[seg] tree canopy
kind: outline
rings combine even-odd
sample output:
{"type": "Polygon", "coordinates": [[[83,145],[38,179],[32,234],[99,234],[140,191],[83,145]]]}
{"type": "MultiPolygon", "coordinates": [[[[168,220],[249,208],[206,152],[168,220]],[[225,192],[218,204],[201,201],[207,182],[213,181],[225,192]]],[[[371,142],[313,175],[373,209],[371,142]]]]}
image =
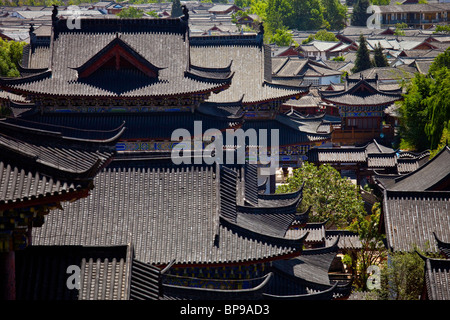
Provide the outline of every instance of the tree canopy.
{"type": "Polygon", "coordinates": [[[277,188],[277,193],[293,192],[299,188],[305,183],[303,191],[303,199],[301,205],[300,211],[306,211],[311,205],[310,221],[314,221],[321,222],[327,220],[332,225],[339,227],[344,227],[349,225],[358,214],[363,214],[364,210],[364,205],[357,187],[351,181],[346,178],[342,178],[337,170],[327,164],[321,165],[317,167],[313,164],[305,161],[300,168],[294,170],[293,176],[288,179],[287,184],[277,188]]]}
{"type": "Polygon", "coordinates": [[[13,41],[4,40],[0,38],[0,75],[8,77],[16,77],[20,75],[17,66],[20,61],[22,57],[23,48],[26,43],[13,41]]]}
{"type": "Polygon", "coordinates": [[[352,68],[352,72],[354,73],[362,71],[371,68],[372,66],[370,58],[370,54],[368,49],[367,44],[365,37],[361,34],[359,38],[359,45],[356,54],[355,66],[352,68]]]}
{"type": "Polygon", "coordinates": [[[403,100],[399,102],[399,110],[401,119],[400,134],[401,142],[400,147],[403,149],[410,149],[418,151],[422,151],[427,149],[434,150],[442,148],[446,141],[442,141],[444,137],[448,137],[450,129],[450,47],[447,50],[436,57],[427,74],[416,73],[408,87],[403,100]]]}

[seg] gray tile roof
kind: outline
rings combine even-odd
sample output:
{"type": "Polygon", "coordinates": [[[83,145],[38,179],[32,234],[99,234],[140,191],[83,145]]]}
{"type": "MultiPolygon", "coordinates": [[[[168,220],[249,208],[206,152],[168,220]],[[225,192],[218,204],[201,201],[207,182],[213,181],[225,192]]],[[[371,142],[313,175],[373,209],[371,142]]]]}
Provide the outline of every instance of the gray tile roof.
{"type": "MultiPolygon", "coordinates": [[[[34,243],[44,245],[78,244],[83,245],[113,245],[134,242],[136,259],[142,262],[158,265],[164,265],[175,259],[177,264],[205,264],[241,262],[274,258],[295,253],[302,248],[286,240],[254,232],[223,220],[220,211],[220,203],[219,172],[212,166],[179,166],[151,165],[143,161],[138,160],[130,162],[115,161],[94,179],[95,188],[90,196],[73,203],[63,205],[64,215],[54,211],[49,214],[43,227],[33,230],[34,243]]],[[[302,241],[294,240],[298,245],[302,241]]]]}
{"type": "Polygon", "coordinates": [[[412,251],[416,245],[422,250],[433,252],[438,252],[434,237],[434,233],[443,241],[450,242],[450,192],[446,191],[395,191],[385,190],[383,203],[384,225],[388,247],[396,251],[412,251]]]}
{"type": "Polygon", "coordinates": [[[400,93],[388,91],[383,91],[371,85],[368,81],[364,80],[366,76],[351,87],[344,91],[320,91],[321,97],[323,101],[337,105],[364,106],[389,105],[402,98],[400,93]]]}
{"type": "Polygon", "coordinates": [[[406,191],[418,191],[435,190],[438,188],[442,189],[441,185],[448,188],[450,181],[450,149],[447,145],[436,155],[430,160],[416,170],[395,179],[395,183],[389,187],[389,190],[406,191]]]}
{"type": "Polygon", "coordinates": [[[12,124],[4,121],[0,121],[0,172],[0,205],[5,206],[21,206],[28,201],[46,196],[56,196],[80,190],[87,185],[92,178],[103,166],[107,165],[115,153],[115,143],[122,132],[118,132],[112,140],[84,140],[62,135],[61,131],[38,130],[23,123],[19,124],[12,124]]]}

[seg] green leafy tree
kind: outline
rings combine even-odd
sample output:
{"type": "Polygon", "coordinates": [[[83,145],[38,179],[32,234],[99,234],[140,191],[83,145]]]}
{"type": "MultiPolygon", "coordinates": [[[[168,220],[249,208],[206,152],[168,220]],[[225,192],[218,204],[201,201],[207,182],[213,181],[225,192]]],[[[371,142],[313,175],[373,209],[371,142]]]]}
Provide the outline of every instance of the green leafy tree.
{"type": "Polygon", "coordinates": [[[0,75],[8,77],[16,77],[20,75],[20,74],[17,68],[18,64],[22,57],[23,48],[25,43],[21,42],[11,41],[4,40],[0,38],[0,75]]]}
{"type": "Polygon", "coordinates": [[[131,7],[125,8],[118,13],[117,16],[119,16],[121,18],[140,18],[142,17],[144,13],[143,10],[130,6],[131,7]]]}
{"type": "Polygon", "coordinates": [[[385,236],[379,232],[381,209],[380,203],[378,202],[373,205],[371,214],[369,215],[362,211],[359,211],[349,227],[349,230],[358,233],[362,249],[357,251],[353,250],[344,257],[344,261],[349,265],[352,271],[354,280],[354,286],[359,290],[366,291],[368,288],[367,284],[369,276],[368,269],[371,265],[380,266],[381,261],[385,260],[386,253],[383,241],[385,236]]]}
{"type": "Polygon", "coordinates": [[[156,11],[154,10],[147,12],[148,15],[153,17],[155,18],[159,18],[159,17],[156,11]]]}
{"type": "Polygon", "coordinates": [[[357,215],[364,212],[364,205],[360,195],[356,186],[349,180],[340,176],[339,172],[328,164],[321,165],[317,167],[313,164],[308,162],[304,162],[301,168],[295,169],[292,177],[288,178],[287,184],[277,188],[277,193],[293,192],[299,188],[305,183],[303,191],[303,199],[299,210],[304,211],[311,206],[311,210],[310,221],[324,221],[328,219],[330,225],[338,227],[344,227],[349,225],[357,215]]]}
{"type": "Polygon", "coordinates": [[[368,49],[367,44],[365,37],[361,34],[359,38],[359,46],[357,50],[356,55],[355,66],[350,70],[354,73],[362,71],[371,68],[372,66],[370,58],[370,54],[368,49]]]}
{"type": "Polygon", "coordinates": [[[245,8],[250,7],[252,1],[250,0],[235,0],[234,4],[238,7],[241,8],[245,8]]]}
{"type": "Polygon", "coordinates": [[[374,58],[372,64],[375,67],[385,67],[389,66],[388,60],[383,52],[383,49],[379,42],[375,47],[374,52],[374,58]]]}
{"type": "Polygon", "coordinates": [[[292,5],[293,9],[293,13],[288,24],[291,29],[306,30],[317,30],[325,26],[325,20],[323,16],[323,7],[321,4],[320,0],[291,0],[292,5]]]}
{"type": "Polygon", "coordinates": [[[281,29],[277,29],[275,33],[272,37],[270,41],[271,43],[275,43],[278,46],[289,46],[293,44],[294,43],[292,34],[291,34],[287,28],[283,28],[281,29]]]}
{"type": "Polygon", "coordinates": [[[450,34],[450,25],[437,25],[434,32],[432,33],[434,34],[439,33],[450,34]]]}
{"type": "Polygon", "coordinates": [[[323,17],[325,21],[327,21],[331,30],[339,30],[344,29],[347,10],[346,6],[341,4],[339,0],[321,0],[324,9],[323,12],[323,17]]]}
{"type": "Polygon", "coordinates": [[[431,66],[427,75],[416,73],[408,87],[403,100],[399,102],[399,109],[401,120],[400,132],[401,142],[401,148],[406,149],[412,149],[420,151],[428,149],[435,150],[442,144],[442,138],[445,133],[450,131],[450,47],[445,52],[437,56],[431,66]]]}
{"type": "Polygon", "coordinates": [[[405,34],[404,29],[408,27],[408,25],[407,24],[403,22],[404,23],[398,23],[395,25],[395,29],[394,33],[395,35],[404,36],[405,34]]]}
{"type": "Polygon", "coordinates": [[[367,24],[367,19],[369,18],[370,14],[367,13],[367,9],[370,5],[370,1],[368,0],[356,0],[356,1],[353,5],[353,11],[351,19],[351,24],[355,26],[366,26],[367,24]]]}

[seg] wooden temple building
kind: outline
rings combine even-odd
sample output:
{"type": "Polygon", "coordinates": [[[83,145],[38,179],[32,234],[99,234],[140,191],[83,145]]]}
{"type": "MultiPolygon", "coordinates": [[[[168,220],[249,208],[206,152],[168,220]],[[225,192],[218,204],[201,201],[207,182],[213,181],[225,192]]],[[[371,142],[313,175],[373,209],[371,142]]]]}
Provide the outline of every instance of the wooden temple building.
{"type": "Polygon", "coordinates": [[[385,145],[390,145],[394,137],[394,127],[387,122],[383,123],[386,118],[385,111],[388,107],[397,101],[402,99],[402,93],[401,88],[387,89],[381,88],[379,84],[378,77],[371,79],[349,79],[347,76],[344,87],[333,90],[325,90],[319,91],[322,101],[328,104],[332,104],[338,108],[341,122],[338,126],[334,126],[332,132],[332,140],[334,144],[346,145],[363,144],[376,139],[385,145]]]}
{"type": "MultiPolygon", "coordinates": [[[[193,164],[174,164],[170,152],[175,142],[171,140],[171,132],[182,127],[193,133],[195,121],[201,121],[204,129],[279,129],[280,164],[298,165],[302,155],[314,146],[330,139],[330,133],[319,131],[321,120],[300,119],[294,114],[279,113],[279,107],[289,99],[296,99],[308,92],[308,87],[293,87],[271,83],[270,49],[262,43],[262,34],[214,37],[189,37],[188,12],[180,18],[162,19],[81,19],[81,29],[68,29],[66,20],[57,18],[55,6],[52,21],[52,33],[47,43],[34,44],[31,27],[31,42],[24,52],[20,78],[0,78],[1,89],[26,98],[26,102],[8,101],[9,116],[0,121],[0,138],[12,131],[10,139],[32,139],[39,148],[9,142],[4,145],[13,150],[12,159],[24,158],[24,165],[34,165],[36,171],[52,163],[54,170],[42,172],[43,177],[10,163],[4,177],[23,177],[11,186],[30,202],[25,208],[33,207],[34,196],[47,198],[45,222],[27,231],[33,245],[22,247],[15,266],[17,297],[23,299],[336,299],[348,297],[352,283],[335,281],[328,276],[328,271],[339,249],[339,236],[319,246],[303,248],[309,232],[297,236],[288,235],[292,226],[306,226],[309,212],[299,213],[297,208],[302,199],[302,189],[286,194],[271,194],[259,180],[258,164],[228,164],[195,162],[197,154],[192,154],[193,164]],[[82,194],[65,198],[80,200],[48,206],[54,200],[45,187],[54,183],[55,189],[83,185],[82,194]],[[68,264],[81,269],[79,289],[71,289],[66,286],[68,264]],[[33,177],[44,181],[37,186],[29,189],[33,177]],[[66,147],[46,147],[54,139],[66,147]],[[39,194],[22,195],[23,191],[37,189],[39,194]]],[[[6,191],[0,190],[5,202],[10,205],[6,191]]]]}
{"type": "Polygon", "coordinates": [[[417,169],[429,160],[430,153],[428,150],[418,153],[396,150],[385,146],[373,139],[371,142],[358,146],[325,146],[311,149],[307,154],[308,160],[318,165],[323,164],[329,164],[341,173],[345,171],[350,172],[356,179],[356,183],[364,185],[363,181],[373,183],[373,177],[381,175],[393,175],[395,176],[407,174],[417,169]]]}

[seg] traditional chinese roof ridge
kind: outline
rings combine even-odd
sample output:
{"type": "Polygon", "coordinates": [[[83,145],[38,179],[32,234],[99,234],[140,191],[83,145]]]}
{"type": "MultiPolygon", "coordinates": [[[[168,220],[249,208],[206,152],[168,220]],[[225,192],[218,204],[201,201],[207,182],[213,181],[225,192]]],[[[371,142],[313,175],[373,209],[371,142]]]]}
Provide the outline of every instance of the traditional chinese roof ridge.
{"type": "Polygon", "coordinates": [[[338,283],[335,283],[330,287],[324,290],[320,291],[313,291],[312,289],[310,293],[298,294],[287,295],[277,294],[264,293],[263,295],[268,299],[273,300],[326,300],[331,300],[333,299],[334,291],[336,290],[338,283]]]}
{"type": "Polygon", "coordinates": [[[327,247],[312,249],[305,249],[302,251],[302,255],[288,260],[278,260],[273,262],[272,265],[274,269],[292,278],[296,278],[304,283],[312,286],[315,285],[321,285],[330,286],[330,280],[328,274],[328,270],[330,269],[331,263],[338,252],[338,247],[339,237],[334,242],[334,243],[327,247]]]}
{"type": "Polygon", "coordinates": [[[129,293],[131,266],[132,262],[129,245],[107,246],[40,246],[32,245],[23,250],[16,251],[16,299],[21,300],[127,300],[129,293]],[[75,266],[80,268],[80,290],[68,288],[67,284],[69,275],[67,271],[69,266],[75,266]]]}
{"type": "Polygon", "coordinates": [[[112,29],[116,29],[122,33],[133,32],[152,32],[185,34],[187,31],[186,24],[181,18],[168,18],[164,19],[144,18],[137,19],[135,18],[124,18],[118,19],[115,17],[102,16],[99,18],[84,18],[80,19],[81,28],[77,29],[70,29],[66,19],[59,19],[53,27],[54,32],[58,35],[65,32],[92,33],[99,33],[108,32],[112,29]]]}
{"type": "Polygon", "coordinates": [[[19,62],[19,64],[17,64],[17,68],[20,74],[23,75],[27,74],[28,75],[35,74],[39,74],[49,70],[49,68],[48,67],[38,68],[31,68],[22,66],[19,62]]]}
{"type": "Polygon", "coordinates": [[[0,87],[4,88],[5,89],[9,86],[15,85],[19,85],[42,80],[49,78],[52,74],[52,70],[47,69],[46,70],[38,72],[39,73],[24,74],[19,77],[0,77],[0,87]]]}
{"type": "Polygon", "coordinates": [[[256,224],[246,223],[241,221],[235,222],[223,216],[219,216],[220,224],[230,230],[238,234],[243,237],[254,240],[258,241],[262,241],[286,248],[289,253],[287,254],[292,254],[296,253],[299,254],[302,250],[303,244],[309,233],[307,233],[300,237],[295,239],[288,239],[278,235],[271,231],[274,229],[269,226],[260,226],[256,223],[263,224],[259,222],[253,221],[256,224]]]}
{"type": "Polygon", "coordinates": [[[200,80],[212,82],[215,81],[219,82],[232,79],[235,73],[231,71],[231,66],[233,62],[231,60],[229,65],[224,67],[216,67],[216,68],[200,66],[190,64],[188,70],[185,72],[192,77],[200,80]]]}
{"type": "MultiPolygon", "coordinates": [[[[104,139],[111,136],[113,132],[118,132],[126,123],[126,129],[123,133],[120,140],[137,141],[135,140],[150,141],[170,141],[172,133],[177,129],[182,128],[187,130],[193,135],[196,121],[201,121],[203,130],[211,128],[217,129],[223,131],[241,122],[240,118],[229,117],[222,113],[222,117],[207,115],[194,109],[194,112],[189,111],[171,112],[138,112],[116,113],[112,112],[107,114],[103,113],[90,113],[88,114],[79,112],[71,113],[42,113],[38,112],[20,119],[31,123],[27,126],[33,126],[37,128],[51,128],[48,130],[62,131],[63,133],[70,128],[78,128],[79,130],[73,131],[69,131],[71,136],[87,139],[94,137],[100,139],[104,139]]],[[[119,141],[117,150],[120,151],[121,142],[119,141]]],[[[14,119],[8,118],[7,121],[14,123],[14,119]]]]}
{"type": "Polygon", "coordinates": [[[282,78],[289,77],[319,76],[338,75],[342,73],[335,70],[321,63],[315,61],[308,58],[304,59],[299,57],[288,56],[286,57],[277,57],[271,58],[276,61],[274,68],[272,69],[273,77],[282,78]]]}
{"type": "Polygon", "coordinates": [[[443,253],[447,259],[450,259],[450,240],[449,242],[445,242],[440,239],[436,234],[436,232],[433,232],[433,233],[437,246],[441,253],[443,253]]]}
{"type": "Polygon", "coordinates": [[[357,162],[362,163],[367,162],[369,168],[390,167],[397,165],[397,151],[391,148],[383,146],[375,140],[362,146],[351,146],[329,147],[313,148],[307,152],[310,161],[317,162],[357,162]]]}
{"type": "Polygon", "coordinates": [[[83,130],[72,127],[68,127],[38,123],[21,119],[0,119],[0,128],[2,133],[7,134],[12,134],[16,137],[35,142],[42,142],[43,136],[48,143],[52,142],[67,141],[64,143],[72,143],[72,146],[79,146],[81,145],[86,148],[97,148],[100,146],[113,148],[121,136],[126,129],[125,122],[113,130],[109,131],[93,130],[83,130]],[[79,131],[88,131],[90,138],[80,138],[78,132],[79,131]]]}
{"type": "Polygon", "coordinates": [[[201,113],[207,115],[214,116],[214,117],[222,119],[239,120],[243,119],[244,114],[242,101],[243,97],[239,100],[234,102],[221,102],[223,103],[205,102],[201,103],[196,110],[201,113]]]}
{"type": "MultiPolygon", "coordinates": [[[[321,244],[325,244],[325,225],[328,220],[321,222],[308,222],[308,218],[294,222],[286,233],[286,238],[291,238],[298,237],[308,232],[308,237],[304,240],[308,244],[315,244],[319,243],[321,244]]],[[[311,205],[306,212],[309,213],[311,205]]]]}
{"type": "Polygon", "coordinates": [[[132,260],[131,273],[129,295],[129,300],[159,300],[163,296],[162,279],[162,271],[158,268],[152,265],[141,262],[135,259],[132,260]]]}
{"type": "Polygon", "coordinates": [[[415,252],[424,260],[425,266],[424,278],[425,296],[421,299],[436,300],[450,300],[450,283],[448,280],[450,276],[450,259],[439,259],[426,257],[417,251],[415,252]]]}
{"type": "Polygon", "coordinates": [[[429,161],[430,152],[431,151],[427,150],[417,154],[416,153],[408,152],[403,151],[398,153],[397,166],[397,170],[399,174],[403,174],[411,172],[416,170],[425,163],[429,161]]]}
{"type": "Polygon", "coordinates": [[[269,182],[269,177],[266,177],[263,182],[262,181],[259,185],[258,183],[258,193],[264,193],[267,187],[267,183],[269,182]]]}
{"type": "Polygon", "coordinates": [[[360,249],[362,246],[360,238],[358,233],[348,230],[325,230],[326,243],[333,243],[336,239],[337,238],[339,239],[338,244],[339,249],[360,249]]]}
{"type": "Polygon", "coordinates": [[[237,34],[233,35],[226,35],[204,36],[190,36],[189,39],[190,44],[194,46],[200,45],[219,46],[248,45],[252,45],[262,47],[263,45],[263,40],[261,35],[255,34],[248,34],[246,35],[237,34]]]}
{"type": "Polygon", "coordinates": [[[259,278],[233,280],[229,279],[208,279],[208,283],[216,288],[207,288],[195,287],[196,283],[205,281],[205,279],[197,278],[182,277],[171,275],[165,275],[163,287],[164,295],[164,299],[202,300],[258,300],[262,299],[262,295],[270,281],[272,281],[273,273],[269,273],[259,278]],[[176,282],[184,282],[193,283],[190,285],[181,285],[169,284],[172,282],[178,283],[176,282]],[[224,288],[231,288],[229,289],[222,289],[224,288]]]}
{"type": "Polygon", "coordinates": [[[428,252],[434,252],[438,251],[434,238],[433,232],[443,241],[450,241],[450,218],[448,210],[450,199],[450,191],[404,191],[384,190],[383,211],[383,221],[386,237],[388,247],[395,251],[409,251],[415,246],[428,252]]]}
{"type": "Polygon", "coordinates": [[[450,150],[449,146],[446,146],[430,160],[421,166],[416,170],[401,176],[395,179],[395,183],[389,187],[390,190],[405,191],[414,191],[437,190],[449,190],[450,178],[450,150]]]}
{"type": "Polygon", "coordinates": [[[375,88],[365,79],[360,79],[355,85],[344,91],[335,92],[326,90],[319,91],[320,94],[323,101],[339,105],[385,105],[390,104],[402,98],[401,93],[386,91],[382,91],[375,88]]]}
{"type": "Polygon", "coordinates": [[[302,196],[303,186],[294,192],[282,194],[258,194],[257,189],[257,178],[256,166],[247,164],[241,168],[244,172],[240,174],[242,181],[238,178],[238,173],[231,169],[224,167],[222,168],[221,183],[221,214],[226,220],[243,228],[273,237],[284,238],[285,234],[289,227],[297,217],[296,209],[302,200],[302,196]],[[237,192],[240,184],[244,185],[244,192],[243,196],[245,201],[240,201],[241,193],[237,192]]]}

